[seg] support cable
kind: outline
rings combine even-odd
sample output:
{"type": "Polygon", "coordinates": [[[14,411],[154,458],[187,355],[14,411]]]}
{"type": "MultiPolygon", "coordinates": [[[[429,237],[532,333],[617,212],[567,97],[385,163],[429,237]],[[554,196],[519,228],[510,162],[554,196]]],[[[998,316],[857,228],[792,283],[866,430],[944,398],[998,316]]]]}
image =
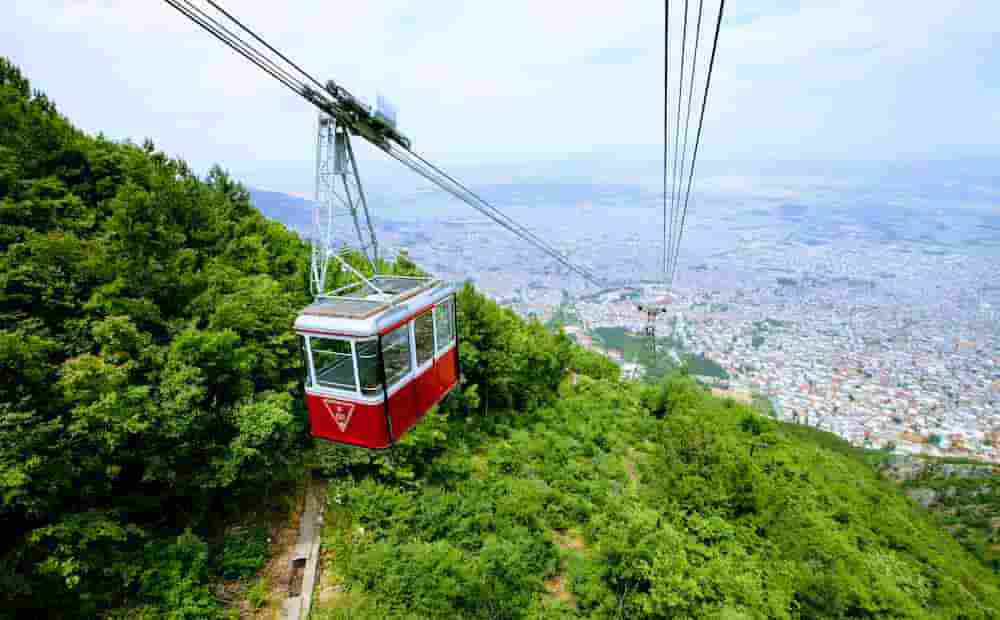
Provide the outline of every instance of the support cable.
{"type": "Polygon", "coordinates": [[[468,204],[510,232],[537,247],[564,266],[582,276],[594,284],[603,285],[600,281],[587,270],[572,263],[562,254],[544,242],[534,237],[526,236],[523,229],[515,222],[503,219],[503,215],[486,203],[477,202],[475,195],[457,183],[451,184],[435,178],[434,171],[428,168],[420,161],[414,161],[407,156],[413,153],[396,151],[389,154],[418,174],[426,178],[457,198],[468,204]]]}
{"type": "MultiPolygon", "coordinates": [[[[479,205],[459,188],[452,187],[435,180],[435,184],[454,196],[462,200],[499,225],[513,234],[529,242],[545,252],[570,269],[589,279],[589,273],[566,261],[562,255],[547,246],[538,244],[533,240],[525,237],[522,231],[500,218],[493,212],[479,205]]],[[[418,174],[428,179],[433,179],[433,171],[425,167],[420,163],[407,158],[402,152],[392,152],[389,154],[418,174]]]]}
{"type": "Polygon", "coordinates": [[[296,64],[283,54],[268,43],[231,14],[212,0],[206,0],[212,7],[223,14],[240,28],[249,34],[256,40],[287,63],[323,91],[325,89],[324,85],[317,80],[311,75],[296,64]]]}
{"type": "Polygon", "coordinates": [[[248,43],[238,35],[203,10],[198,7],[190,0],[166,0],[176,7],[177,3],[183,4],[186,8],[186,14],[209,32],[246,57],[259,67],[267,71],[274,77],[280,76],[283,83],[299,92],[303,86],[301,80],[275,62],[265,54],[248,43]]]}
{"type": "Polygon", "coordinates": [[[485,201],[473,192],[413,151],[406,151],[405,158],[414,157],[418,162],[414,170],[446,191],[466,202],[472,202],[476,207],[490,212],[490,217],[496,219],[509,229],[539,245],[545,247],[547,251],[558,252],[547,243],[485,201]],[[438,175],[447,181],[452,187],[446,187],[440,178],[436,178],[438,175]]]}
{"type": "MultiPolygon", "coordinates": [[[[698,52],[700,40],[700,33],[702,21],[704,0],[699,0],[698,15],[696,29],[694,48],[692,56],[691,73],[687,98],[687,107],[684,128],[684,136],[681,157],[680,180],[682,181],[684,176],[685,164],[687,160],[687,152],[691,112],[693,99],[693,89],[696,75],[698,52]]],[[[679,243],[679,237],[674,243],[675,248],[679,243]]],[[[670,269],[673,270],[672,264],[670,269]]]]}
{"type": "MultiPolygon", "coordinates": [[[[682,31],[680,66],[678,85],[677,107],[675,127],[671,191],[671,214],[672,220],[671,225],[672,233],[670,241],[671,249],[668,253],[667,274],[671,267],[670,261],[673,255],[673,248],[676,244],[677,224],[679,217],[678,193],[677,189],[678,183],[678,156],[680,137],[680,127],[687,44],[688,15],[689,11],[689,0],[684,1],[684,15],[682,31]]],[[[684,176],[682,171],[680,179],[684,176]]],[[[680,165],[683,167],[683,160],[680,165]]]]}
{"type": "Polygon", "coordinates": [[[185,0],[165,0],[166,3],[187,17],[223,43],[241,55],[262,70],[270,75],[301,97],[301,83],[283,71],[256,50],[215,22],[216,26],[211,23],[215,21],[198,16],[198,9],[185,0]]]}
{"type": "Polygon", "coordinates": [[[388,150],[389,155],[396,159],[416,173],[431,181],[440,188],[466,203],[511,233],[535,246],[564,266],[597,286],[605,285],[589,271],[571,262],[560,252],[525,229],[501,212],[484,201],[475,194],[419,156],[409,151],[388,150]],[[436,172],[444,176],[450,183],[435,177],[436,172]],[[408,156],[416,157],[415,161],[408,156]]]}
{"type": "Polygon", "coordinates": [[[535,244],[547,248],[547,253],[553,253],[563,256],[560,252],[527,228],[514,220],[463,185],[460,182],[413,151],[408,152],[418,159],[425,165],[435,172],[442,176],[457,187],[472,200],[492,212],[515,228],[521,231],[522,235],[529,240],[532,240],[535,244]]]}
{"type": "MultiPolygon", "coordinates": [[[[693,178],[695,164],[702,134],[704,118],[717,49],[722,18],[724,12],[725,0],[720,0],[720,4],[710,59],[707,72],[706,83],[700,113],[698,126],[685,198],[682,213],[681,225],[678,235],[678,244],[683,234],[693,178]]],[[[674,267],[669,276],[669,282],[672,284],[676,271],[676,256],[673,262],[674,267]]]]}
{"type": "Polygon", "coordinates": [[[673,237],[673,228],[672,205],[671,203],[670,233],[668,238],[668,221],[667,175],[669,144],[669,23],[669,12],[670,0],[665,0],[665,14],[664,91],[664,151],[663,158],[664,162],[663,185],[663,247],[662,270],[665,280],[667,271],[668,247],[668,239],[673,237]]]}

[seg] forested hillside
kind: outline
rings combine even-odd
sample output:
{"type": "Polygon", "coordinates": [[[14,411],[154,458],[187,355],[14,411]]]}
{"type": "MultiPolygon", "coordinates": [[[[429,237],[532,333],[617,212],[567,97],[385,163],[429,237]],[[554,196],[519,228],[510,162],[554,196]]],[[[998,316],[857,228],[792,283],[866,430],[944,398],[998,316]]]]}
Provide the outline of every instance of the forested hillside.
{"type": "Polygon", "coordinates": [[[995,618],[1000,594],[996,578],[896,489],[850,453],[759,416],[745,406],[713,398],[679,371],[656,387],[620,382],[616,366],[465,288],[458,302],[464,387],[388,454],[311,445],[301,404],[301,357],[290,326],[306,299],[308,250],[297,237],[251,208],[246,191],[218,168],[201,180],[182,162],[145,145],[119,144],[80,133],[10,63],[0,60],[0,522],[0,616],[205,618],[223,615],[212,581],[253,575],[267,546],[265,535],[249,545],[218,535],[219,525],[268,498],[276,486],[317,466],[331,480],[318,618],[716,617],[995,618]]]}
{"type": "Polygon", "coordinates": [[[298,387],[302,361],[290,322],[306,300],[308,249],[297,237],[251,208],[247,192],[218,168],[201,180],[181,161],[158,152],[152,144],[122,144],[80,133],[9,63],[0,58],[0,498],[0,615],[90,617],[122,605],[185,617],[204,617],[216,608],[205,584],[219,559],[206,540],[211,520],[267,495],[271,486],[291,475],[307,445],[298,387]]]}
{"type": "Polygon", "coordinates": [[[445,406],[409,436],[391,466],[383,459],[326,447],[323,461],[331,478],[325,537],[324,574],[316,595],[323,618],[997,618],[1000,595],[997,578],[844,442],[830,434],[775,422],[736,402],[712,397],[681,370],[655,386],[619,382],[616,371],[602,357],[537,334],[535,327],[466,288],[459,297],[463,337],[476,343],[462,367],[482,379],[505,378],[498,399],[445,406]]]}
{"type": "Polygon", "coordinates": [[[900,479],[902,487],[908,496],[930,509],[937,517],[942,526],[951,532],[962,545],[1000,575],[1000,468],[985,463],[909,458],[894,458],[893,463],[886,465],[884,471],[888,476],[900,479]]]}

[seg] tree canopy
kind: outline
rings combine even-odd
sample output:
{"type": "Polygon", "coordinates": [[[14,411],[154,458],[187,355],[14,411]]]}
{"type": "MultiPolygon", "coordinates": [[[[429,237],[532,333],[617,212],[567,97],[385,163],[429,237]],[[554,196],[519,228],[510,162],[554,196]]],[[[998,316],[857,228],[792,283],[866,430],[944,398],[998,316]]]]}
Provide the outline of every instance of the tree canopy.
{"type": "Polygon", "coordinates": [[[157,589],[150,580],[156,571],[174,571],[175,580],[200,582],[206,543],[199,537],[209,516],[245,498],[264,494],[296,464],[306,443],[298,383],[302,371],[297,342],[290,328],[297,310],[306,303],[308,248],[297,236],[258,213],[250,204],[247,191],[217,166],[202,180],[182,161],[165,156],[151,144],[118,143],[78,132],[12,64],[0,58],[0,505],[4,535],[0,548],[0,610],[56,610],[86,618],[128,600],[197,611],[208,605],[205,592],[192,588],[181,602],[181,590],[157,589]]]}

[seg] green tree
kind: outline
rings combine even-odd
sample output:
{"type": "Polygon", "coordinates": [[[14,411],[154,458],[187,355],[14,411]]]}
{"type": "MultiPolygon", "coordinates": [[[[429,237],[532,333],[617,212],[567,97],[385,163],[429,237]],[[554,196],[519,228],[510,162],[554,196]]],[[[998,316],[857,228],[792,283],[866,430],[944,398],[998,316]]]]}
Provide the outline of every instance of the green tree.
{"type": "Polygon", "coordinates": [[[138,145],[90,137],[74,129],[10,62],[0,58],[0,497],[5,538],[0,545],[0,597],[26,616],[58,613],[90,618],[128,600],[133,605],[176,606],[174,617],[202,617],[216,604],[203,588],[207,573],[201,569],[208,515],[236,507],[240,498],[265,494],[294,470],[307,443],[300,392],[301,357],[290,325],[307,298],[308,246],[280,225],[266,220],[250,205],[248,192],[217,166],[200,180],[183,161],[166,157],[148,140],[138,145]],[[155,593],[143,585],[144,574],[176,580],[155,593]]]}

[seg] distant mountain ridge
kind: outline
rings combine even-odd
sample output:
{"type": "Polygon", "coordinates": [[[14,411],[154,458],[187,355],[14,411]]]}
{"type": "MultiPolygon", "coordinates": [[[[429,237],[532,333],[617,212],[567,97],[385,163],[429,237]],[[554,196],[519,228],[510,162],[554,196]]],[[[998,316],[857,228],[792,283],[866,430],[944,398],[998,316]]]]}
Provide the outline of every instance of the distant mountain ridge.
{"type": "Polygon", "coordinates": [[[266,217],[279,222],[291,229],[301,233],[310,230],[312,226],[312,211],[314,202],[303,198],[280,192],[251,187],[247,189],[250,194],[252,204],[266,217]]]}

